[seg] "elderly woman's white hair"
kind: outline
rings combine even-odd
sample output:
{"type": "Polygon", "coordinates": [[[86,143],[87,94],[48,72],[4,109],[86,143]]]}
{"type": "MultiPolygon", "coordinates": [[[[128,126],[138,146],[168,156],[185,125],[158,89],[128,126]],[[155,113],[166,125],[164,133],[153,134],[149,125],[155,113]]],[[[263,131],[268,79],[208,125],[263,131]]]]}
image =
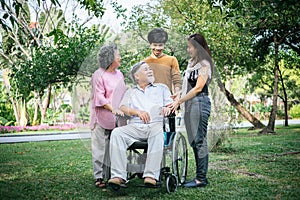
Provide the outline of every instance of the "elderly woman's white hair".
{"type": "Polygon", "coordinates": [[[105,45],[100,48],[98,55],[98,61],[99,67],[106,69],[112,64],[115,58],[115,52],[117,49],[117,45],[115,44],[108,44],[110,45],[105,45]]]}

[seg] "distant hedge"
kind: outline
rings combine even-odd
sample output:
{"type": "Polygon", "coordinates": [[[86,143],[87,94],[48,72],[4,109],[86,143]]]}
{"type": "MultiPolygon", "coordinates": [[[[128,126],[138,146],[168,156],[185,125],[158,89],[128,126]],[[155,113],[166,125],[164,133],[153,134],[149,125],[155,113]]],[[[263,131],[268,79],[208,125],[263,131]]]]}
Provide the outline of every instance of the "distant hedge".
{"type": "Polygon", "coordinates": [[[293,105],[289,112],[289,114],[293,119],[300,118],[300,104],[295,104],[297,105],[293,105]]]}

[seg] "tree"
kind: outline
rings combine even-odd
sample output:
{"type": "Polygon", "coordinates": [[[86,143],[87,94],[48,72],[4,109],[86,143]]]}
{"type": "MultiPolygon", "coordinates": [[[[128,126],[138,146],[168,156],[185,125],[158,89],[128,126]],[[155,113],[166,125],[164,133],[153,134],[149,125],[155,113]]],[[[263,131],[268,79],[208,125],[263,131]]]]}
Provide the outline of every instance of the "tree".
{"type": "MultiPolygon", "coordinates": [[[[1,7],[3,12],[4,12],[3,17],[4,18],[0,18],[0,25],[3,29],[7,31],[12,30],[12,27],[21,22],[18,20],[20,12],[21,13],[26,13],[26,16],[27,15],[31,14],[23,7],[28,3],[28,0],[23,1],[21,0],[13,0],[15,1],[7,0],[0,0],[1,7]]],[[[77,0],[77,1],[81,6],[83,8],[89,11],[89,14],[93,14],[97,17],[101,17],[104,13],[105,8],[104,8],[103,4],[103,0],[92,0],[88,1],[84,0],[77,0]]],[[[50,4],[54,6],[60,6],[59,0],[50,0],[50,4]]],[[[42,0],[35,0],[35,1],[38,5],[39,6],[46,3],[46,2],[42,0]]]]}
{"type": "Polygon", "coordinates": [[[249,121],[253,124],[255,128],[262,128],[264,125],[242,106],[225,87],[225,83],[233,77],[248,74],[246,69],[240,66],[253,65],[253,62],[247,62],[248,58],[251,53],[249,35],[240,33],[233,21],[225,20],[225,14],[221,14],[219,10],[211,8],[207,1],[200,1],[172,0],[167,0],[153,6],[148,5],[144,8],[140,7],[136,9],[129,24],[130,30],[134,30],[139,33],[136,35],[144,35],[143,32],[148,31],[152,27],[160,26],[166,28],[170,34],[170,40],[167,45],[174,49],[175,54],[180,61],[182,69],[186,67],[186,62],[188,57],[185,52],[185,37],[174,37],[175,33],[185,36],[195,32],[202,33],[207,39],[210,45],[217,70],[221,73],[216,73],[216,79],[220,88],[234,107],[249,121]],[[172,41],[172,37],[177,39],[172,41]]]}
{"type": "Polygon", "coordinates": [[[291,49],[299,55],[300,53],[299,43],[300,39],[300,15],[299,11],[300,7],[300,2],[296,0],[254,0],[256,1],[248,0],[242,1],[236,0],[231,1],[223,1],[225,6],[229,5],[227,8],[229,18],[234,18],[241,28],[241,29],[251,33],[254,37],[253,44],[254,42],[254,58],[258,58],[263,64],[267,55],[269,55],[272,51],[274,61],[273,72],[274,76],[273,81],[273,93],[272,100],[273,100],[271,113],[268,124],[260,133],[274,133],[277,106],[279,74],[280,70],[279,63],[279,51],[281,50],[285,51],[291,49]]]}
{"type": "MultiPolygon", "coordinates": [[[[300,84],[296,77],[300,75],[299,64],[299,58],[293,50],[291,50],[286,52],[280,51],[279,71],[279,75],[278,96],[284,104],[284,112],[285,126],[288,126],[288,110],[295,102],[299,102],[299,89],[300,84]]],[[[266,56],[266,64],[259,66],[257,66],[256,71],[249,79],[249,83],[248,85],[252,91],[254,91],[260,95],[262,100],[266,100],[266,98],[272,97],[273,89],[273,76],[272,69],[274,65],[274,61],[271,53],[271,55],[266,56]]],[[[277,114],[282,113],[278,109],[277,114]]]]}
{"type": "MultiPolygon", "coordinates": [[[[39,44],[38,40],[34,37],[34,33],[32,31],[29,27],[29,21],[25,14],[29,12],[27,4],[23,4],[23,9],[18,11],[16,14],[9,3],[5,4],[9,10],[9,11],[14,18],[15,22],[21,26],[26,25],[23,29],[17,28],[7,29],[4,28],[7,32],[2,32],[2,41],[0,53],[1,57],[1,69],[5,72],[5,76],[3,76],[8,96],[13,108],[17,124],[22,126],[26,125],[27,121],[24,109],[20,109],[24,107],[24,101],[20,98],[20,94],[18,90],[14,90],[10,83],[9,76],[11,66],[15,65],[17,60],[25,60],[30,59],[30,50],[29,52],[30,44],[30,40],[26,38],[35,38],[38,44],[39,44]]],[[[5,13],[4,16],[5,19],[5,13]]]]}
{"type": "MultiPolygon", "coordinates": [[[[52,89],[61,85],[65,86],[74,79],[69,76],[76,76],[74,71],[79,68],[79,64],[83,61],[83,57],[92,46],[90,46],[100,44],[95,41],[100,41],[104,39],[99,35],[101,30],[95,30],[100,27],[93,27],[89,29],[76,25],[76,19],[71,26],[67,26],[64,16],[65,12],[55,7],[60,4],[56,0],[52,0],[49,9],[40,9],[43,11],[40,15],[40,22],[30,23],[30,13],[26,1],[1,1],[2,8],[6,12],[1,20],[2,25],[6,32],[2,32],[3,36],[3,42],[0,53],[1,57],[1,68],[10,71],[10,83],[7,87],[9,91],[11,101],[15,111],[16,121],[20,126],[20,119],[17,102],[27,102],[28,98],[32,98],[31,91],[36,99],[39,105],[43,118],[49,105],[52,89]],[[55,65],[55,70],[49,73],[52,65],[55,65]],[[11,23],[6,22],[8,18],[11,23]],[[16,100],[19,97],[22,101],[16,100]],[[46,81],[42,81],[45,77],[46,81]],[[42,97],[46,97],[43,101],[42,97]],[[77,45],[83,46],[83,48],[78,46],[77,45]],[[61,82],[66,80],[66,83],[61,82]]],[[[96,16],[102,16],[104,8],[100,6],[102,1],[91,1],[87,2],[83,1],[78,2],[88,4],[96,4],[89,7],[96,16]]],[[[38,0],[38,6],[42,3],[38,0]]]]}
{"type": "Polygon", "coordinates": [[[72,84],[76,79],[77,74],[82,63],[89,54],[91,49],[93,49],[98,46],[105,36],[102,36],[97,27],[92,27],[91,29],[80,27],[76,27],[76,32],[72,38],[61,33],[55,46],[45,46],[35,49],[35,53],[32,55],[32,60],[23,61],[14,66],[13,66],[11,75],[13,84],[15,82],[15,87],[25,96],[29,94],[33,91],[39,105],[43,122],[50,100],[52,89],[59,88],[66,88],[71,87],[72,84]],[[44,105],[42,99],[46,92],[47,93],[44,105]]]}

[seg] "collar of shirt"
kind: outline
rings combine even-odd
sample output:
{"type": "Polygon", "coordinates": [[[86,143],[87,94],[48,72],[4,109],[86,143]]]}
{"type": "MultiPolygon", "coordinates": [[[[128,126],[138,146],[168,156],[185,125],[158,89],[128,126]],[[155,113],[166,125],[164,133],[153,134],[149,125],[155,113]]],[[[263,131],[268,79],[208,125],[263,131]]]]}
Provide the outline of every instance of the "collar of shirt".
{"type": "MultiPolygon", "coordinates": [[[[149,83],[149,86],[148,84],[146,88],[149,87],[157,87],[155,84],[151,83],[149,83]]],[[[135,86],[133,87],[139,90],[144,91],[139,85],[135,85],[137,86],[135,86]]]]}

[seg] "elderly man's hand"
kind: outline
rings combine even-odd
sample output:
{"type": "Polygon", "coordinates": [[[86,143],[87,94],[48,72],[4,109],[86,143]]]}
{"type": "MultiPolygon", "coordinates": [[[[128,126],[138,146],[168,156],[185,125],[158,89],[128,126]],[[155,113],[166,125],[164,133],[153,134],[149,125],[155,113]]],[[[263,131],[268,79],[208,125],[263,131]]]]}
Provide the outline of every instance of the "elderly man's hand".
{"type": "Polygon", "coordinates": [[[138,118],[139,116],[141,120],[145,123],[149,123],[150,121],[150,116],[148,112],[143,111],[139,111],[137,112],[138,118]]]}

